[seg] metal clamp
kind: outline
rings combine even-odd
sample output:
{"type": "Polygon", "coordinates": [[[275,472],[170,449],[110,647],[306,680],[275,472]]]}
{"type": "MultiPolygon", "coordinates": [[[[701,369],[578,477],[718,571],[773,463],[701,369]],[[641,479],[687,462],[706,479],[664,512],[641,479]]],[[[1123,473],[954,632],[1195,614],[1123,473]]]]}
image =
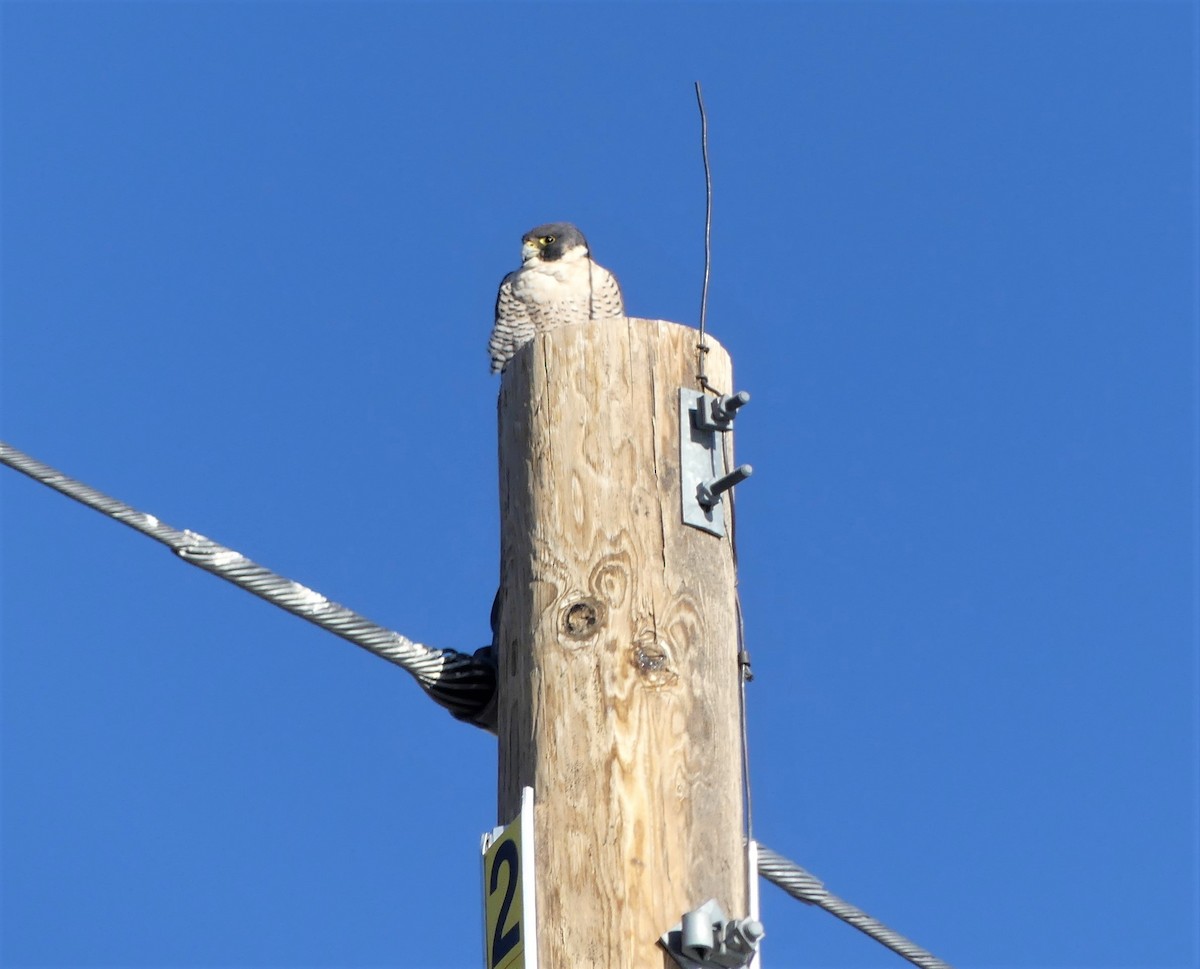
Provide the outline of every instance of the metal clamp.
{"type": "Polygon", "coordinates": [[[684,914],[680,922],[659,939],[681,969],[740,969],[749,965],[757,953],[759,943],[765,934],[762,923],[755,918],[729,919],[715,899],[710,899],[697,909],[684,914]]]}

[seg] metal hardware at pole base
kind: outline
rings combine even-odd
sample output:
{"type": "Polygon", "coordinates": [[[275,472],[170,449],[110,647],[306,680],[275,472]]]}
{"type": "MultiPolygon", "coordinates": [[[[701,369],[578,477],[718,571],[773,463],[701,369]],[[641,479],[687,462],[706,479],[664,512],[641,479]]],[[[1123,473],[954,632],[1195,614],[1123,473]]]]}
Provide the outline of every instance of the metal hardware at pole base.
{"type": "Polygon", "coordinates": [[[683,915],[679,923],[660,938],[660,942],[682,969],[740,969],[749,965],[757,953],[759,943],[765,934],[762,923],[755,918],[729,919],[715,899],[710,899],[698,908],[683,915]]]}
{"type": "Polygon", "coordinates": [[[716,937],[715,926],[711,918],[707,913],[698,910],[685,913],[682,918],[679,943],[680,951],[701,962],[706,961],[716,947],[716,937]]]}
{"type": "Polygon", "coordinates": [[[708,479],[700,483],[697,490],[697,500],[703,508],[712,508],[718,501],[721,494],[750,477],[753,473],[752,465],[746,464],[736,468],[731,472],[720,477],[708,479]]]}

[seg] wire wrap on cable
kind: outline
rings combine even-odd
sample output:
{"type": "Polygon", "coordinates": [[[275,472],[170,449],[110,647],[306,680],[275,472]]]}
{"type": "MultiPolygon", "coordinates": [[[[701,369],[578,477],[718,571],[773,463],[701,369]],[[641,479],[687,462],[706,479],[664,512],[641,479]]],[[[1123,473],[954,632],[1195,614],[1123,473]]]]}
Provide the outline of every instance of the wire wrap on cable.
{"type": "Polygon", "coordinates": [[[757,849],[759,874],[802,902],[820,907],[861,931],[922,969],[952,969],[949,965],[848,902],[830,893],[818,878],[794,862],[759,844],[757,849]]]}
{"type": "Polygon", "coordinates": [[[489,646],[474,654],[428,647],[373,622],[301,584],[274,573],[237,552],[191,530],[178,530],[42,463],[7,444],[0,442],[0,461],[35,480],[166,545],[185,562],[205,570],[408,671],[427,694],[457,718],[495,732],[496,671],[489,646]]]}

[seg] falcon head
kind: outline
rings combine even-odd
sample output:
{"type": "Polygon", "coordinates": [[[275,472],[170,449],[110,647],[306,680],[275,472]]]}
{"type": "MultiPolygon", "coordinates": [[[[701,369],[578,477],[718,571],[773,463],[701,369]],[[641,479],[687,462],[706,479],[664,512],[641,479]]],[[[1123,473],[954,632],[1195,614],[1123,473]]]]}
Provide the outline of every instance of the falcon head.
{"type": "Polygon", "coordinates": [[[540,225],[528,231],[522,238],[522,259],[524,264],[535,262],[550,262],[559,260],[572,251],[581,248],[584,254],[589,252],[586,239],[575,225],[563,222],[557,222],[540,225]]]}

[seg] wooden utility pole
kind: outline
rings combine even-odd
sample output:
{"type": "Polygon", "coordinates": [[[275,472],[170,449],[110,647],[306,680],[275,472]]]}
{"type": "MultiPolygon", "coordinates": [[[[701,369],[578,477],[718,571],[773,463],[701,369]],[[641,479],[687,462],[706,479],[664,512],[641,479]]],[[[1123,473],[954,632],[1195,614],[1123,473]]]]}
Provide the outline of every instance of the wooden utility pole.
{"type": "MultiPolygon", "coordinates": [[[[674,964],[656,941],[689,910],[714,897],[731,917],[748,914],[743,828],[735,571],[731,541],[681,522],[679,389],[696,389],[698,333],[679,324],[630,318],[569,326],[538,336],[513,359],[504,375],[498,407],[502,538],[499,625],[499,821],[517,815],[523,785],[535,789],[538,947],[540,969],[661,969],[674,964]]],[[[724,393],[732,392],[730,357],[710,338],[707,379],[724,393]]]]}

